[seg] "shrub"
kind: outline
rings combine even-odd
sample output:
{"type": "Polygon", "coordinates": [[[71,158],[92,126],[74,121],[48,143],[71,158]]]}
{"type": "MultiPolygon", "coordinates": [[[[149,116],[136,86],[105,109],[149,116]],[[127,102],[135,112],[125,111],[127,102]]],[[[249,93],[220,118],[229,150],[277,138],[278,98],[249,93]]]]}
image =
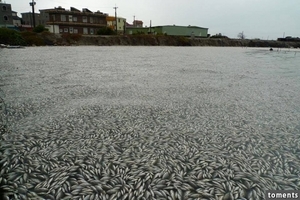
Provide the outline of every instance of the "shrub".
{"type": "Polygon", "coordinates": [[[40,25],[36,26],[33,30],[33,32],[40,33],[44,31],[48,31],[48,29],[46,29],[43,25],[40,25]]]}
{"type": "Polygon", "coordinates": [[[0,28],[0,42],[1,44],[18,45],[25,45],[26,43],[24,39],[20,33],[20,32],[6,28],[0,28]]]}
{"type": "Polygon", "coordinates": [[[227,36],[223,35],[220,33],[212,36],[209,37],[212,38],[229,38],[227,36]]]}
{"type": "Polygon", "coordinates": [[[21,32],[22,37],[24,38],[27,45],[32,45],[41,46],[45,45],[45,41],[34,32],[30,32],[26,31],[25,32],[21,32]]]}
{"type": "Polygon", "coordinates": [[[97,32],[98,35],[115,35],[116,34],[114,30],[109,27],[102,27],[104,28],[100,28],[97,32]]]}

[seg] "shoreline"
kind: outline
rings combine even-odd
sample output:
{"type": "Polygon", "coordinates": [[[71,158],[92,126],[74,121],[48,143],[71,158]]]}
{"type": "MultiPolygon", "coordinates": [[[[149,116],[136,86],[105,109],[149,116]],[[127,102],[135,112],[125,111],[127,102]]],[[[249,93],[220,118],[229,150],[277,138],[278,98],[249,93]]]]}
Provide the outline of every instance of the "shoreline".
{"type": "Polygon", "coordinates": [[[125,36],[82,36],[78,41],[74,40],[64,40],[59,43],[55,43],[58,41],[53,41],[54,45],[76,45],[83,46],[81,45],[111,46],[200,46],[233,47],[262,47],[285,48],[300,48],[300,42],[287,42],[272,40],[256,40],[246,39],[242,40],[240,39],[218,38],[190,38],[179,36],[165,36],[143,35],[127,35],[125,36]]]}
{"type": "Polygon", "coordinates": [[[100,35],[91,35],[69,34],[54,34],[47,32],[38,33],[30,32],[20,32],[17,36],[11,37],[12,33],[8,34],[0,40],[0,44],[6,42],[5,46],[75,46],[205,46],[228,47],[257,47],[280,48],[300,48],[300,41],[285,41],[271,40],[249,39],[241,39],[219,38],[195,38],[179,36],[157,35],[106,35],[108,36],[100,35]]]}

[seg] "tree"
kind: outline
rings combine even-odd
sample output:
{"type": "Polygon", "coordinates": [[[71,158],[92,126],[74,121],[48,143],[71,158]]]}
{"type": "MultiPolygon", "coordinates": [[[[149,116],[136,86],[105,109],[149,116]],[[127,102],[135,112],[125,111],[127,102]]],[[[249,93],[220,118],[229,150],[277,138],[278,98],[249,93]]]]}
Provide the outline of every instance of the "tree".
{"type": "Polygon", "coordinates": [[[33,30],[33,32],[40,33],[44,31],[48,31],[48,29],[46,29],[43,25],[40,25],[36,26],[33,30]]]}
{"type": "Polygon", "coordinates": [[[244,33],[245,32],[241,32],[236,36],[240,39],[245,39],[246,37],[244,33]]]}

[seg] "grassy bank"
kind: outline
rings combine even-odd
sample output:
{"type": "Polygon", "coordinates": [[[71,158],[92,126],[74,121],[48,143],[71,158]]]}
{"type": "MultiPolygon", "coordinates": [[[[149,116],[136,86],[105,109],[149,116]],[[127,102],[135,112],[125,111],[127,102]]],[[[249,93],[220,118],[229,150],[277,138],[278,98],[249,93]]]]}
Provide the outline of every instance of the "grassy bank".
{"type": "Polygon", "coordinates": [[[56,45],[60,46],[71,45],[88,45],[111,46],[115,46],[119,45],[126,46],[126,45],[131,46],[232,46],[263,47],[286,48],[292,47],[296,48],[300,48],[300,42],[289,42],[269,40],[246,40],[222,38],[197,38],[193,39],[185,37],[179,36],[151,35],[130,35],[120,36],[122,35],[114,36],[85,35],[73,34],[52,34],[48,32],[37,33],[33,32],[19,32],[3,28],[0,28],[0,43],[3,44],[15,45],[32,46],[56,45]]]}

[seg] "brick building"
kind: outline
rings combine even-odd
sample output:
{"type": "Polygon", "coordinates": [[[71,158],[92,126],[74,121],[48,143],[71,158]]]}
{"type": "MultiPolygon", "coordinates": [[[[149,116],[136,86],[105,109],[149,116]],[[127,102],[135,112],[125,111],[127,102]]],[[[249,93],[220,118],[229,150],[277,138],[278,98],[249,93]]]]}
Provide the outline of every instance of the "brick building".
{"type": "Polygon", "coordinates": [[[55,33],[69,33],[88,34],[92,35],[97,33],[98,29],[108,26],[106,20],[107,15],[99,11],[93,12],[84,7],[81,11],[73,7],[71,7],[69,11],[61,7],[56,8],[40,10],[40,17],[45,26],[50,32],[55,33]]]}

